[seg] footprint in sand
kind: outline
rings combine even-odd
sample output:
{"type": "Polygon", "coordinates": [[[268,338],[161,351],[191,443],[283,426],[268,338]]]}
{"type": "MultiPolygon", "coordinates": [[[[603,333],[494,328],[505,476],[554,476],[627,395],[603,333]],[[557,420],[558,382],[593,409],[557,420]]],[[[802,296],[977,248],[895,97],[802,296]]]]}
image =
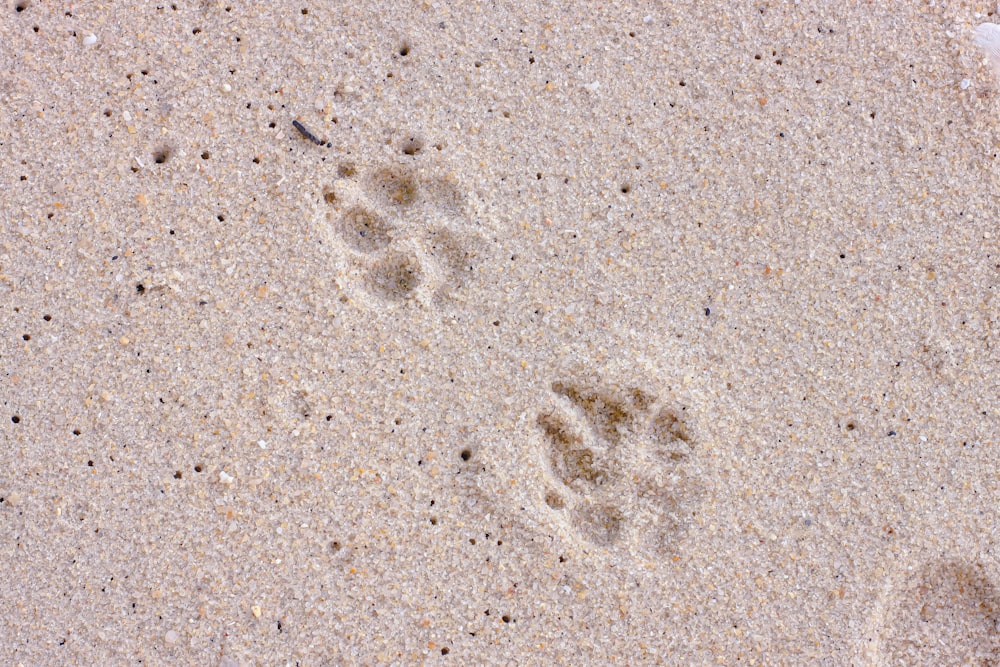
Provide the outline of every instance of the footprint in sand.
{"type": "Polygon", "coordinates": [[[363,171],[348,163],[339,167],[338,178],[323,194],[328,206],[328,237],[341,248],[345,261],[343,272],[347,277],[342,286],[359,300],[377,308],[414,304],[442,307],[464,299],[465,291],[479,265],[484,240],[472,230],[473,224],[466,212],[466,197],[458,186],[447,178],[430,176],[413,162],[419,152],[413,150],[416,140],[411,138],[403,146],[404,161],[363,171]]]}
{"type": "Polygon", "coordinates": [[[880,639],[871,663],[884,666],[961,665],[992,666],[1000,665],[1000,597],[996,572],[991,573],[980,561],[936,560],[899,579],[890,589],[874,621],[878,626],[873,634],[880,639]]]}
{"type": "Polygon", "coordinates": [[[552,385],[553,403],[537,415],[536,424],[540,433],[539,461],[544,471],[541,498],[552,522],[562,523],[574,536],[594,546],[613,547],[621,543],[635,544],[660,554],[670,552],[689,516],[699,492],[687,465],[694,450],[694,441],[679,412],[666,405],[655,396],[637,388],[614,390],[557,382],[552,385]]]}

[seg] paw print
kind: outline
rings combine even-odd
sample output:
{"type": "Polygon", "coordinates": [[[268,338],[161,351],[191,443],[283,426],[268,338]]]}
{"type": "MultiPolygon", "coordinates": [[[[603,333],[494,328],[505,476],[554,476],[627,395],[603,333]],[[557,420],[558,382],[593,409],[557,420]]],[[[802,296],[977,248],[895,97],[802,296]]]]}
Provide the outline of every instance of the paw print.
{"type": "Polygon", "coordinates": [[[328,237],[343,250],[345,261],[343,273],[348,276],[345,287],[363,301],[377,307],[389,307],[415,303],[427,306],[443,306],[461,299],[478,266],[481,238],[471,230],[472,223],[464,211],[465,198],[459,188],[447,179],[427,177],[407,163],[377,168],[365,173],[352,165],[342,165],[338,172],[339,179],[326,192],[324,198],[331,207],[328,214],[328,237]]]}
{"type": "Polygon", "coordinates": [[[1000,665],[1000,594],[997,589],[1000,584],[996,563],[975,558],[934,558],[922,563],[913,563],[899,567],[889,580],[886,592],[869,618],[871,625],[867,633],[869,649],[864,661],[870,664],[915,665],[1000,665]]]}
{"type": "Polygon", "coordinates": [[[540,462],[545,472],[543,498],[553,521],[560,522],[583,541],[610,548],[626,541],[657,552],[669,552],[697,495],[696,485],[687,473],[687,463],[694,450],[691,435],[679,415],[648,392],[634,388],[622,391],[609,391],[558,382],[552,385],[553,400],[551,406],[537,415],[536,424],[541,434],[540,462]]]}

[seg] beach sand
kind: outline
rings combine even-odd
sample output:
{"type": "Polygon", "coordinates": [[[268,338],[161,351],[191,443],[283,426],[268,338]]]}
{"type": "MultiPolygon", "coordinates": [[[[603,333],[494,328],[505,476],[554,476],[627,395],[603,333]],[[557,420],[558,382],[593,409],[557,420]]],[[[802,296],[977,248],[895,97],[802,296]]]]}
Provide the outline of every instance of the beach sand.
{"type": "Polygon", "coordinates": [[[972,37],[977,23],[1000,20],[986,3],[696,3],[604,2],[246,3],[240,2],[84,3],[3,0],[0,10],[0,521],[0,663],[7,665],[362,665],[385,664],[951,665],[1000,663],[998,517],[1000,414],[1000,267],[998,185],[1000,85],[972,37]]]}

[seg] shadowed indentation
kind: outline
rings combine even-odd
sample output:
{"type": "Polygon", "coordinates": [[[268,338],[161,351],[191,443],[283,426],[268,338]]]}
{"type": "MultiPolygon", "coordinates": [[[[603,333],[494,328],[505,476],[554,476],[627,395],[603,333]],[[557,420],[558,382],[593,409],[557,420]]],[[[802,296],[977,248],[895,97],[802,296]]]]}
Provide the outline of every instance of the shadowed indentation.
{"type": "Polygon", "coordinates": [[[610,546],[619,540],[624,530],[624,518],[622,514],[617,508],[603,505],[586,505],[573,511],[574,523],[587,540],[595,544],[603,546],[610,546]]]}
{"type": "Polygon", "coordinates": [[[345,243],[354,250],[361,253],[372,253],[380,250],[390,245],[392,225],[378,214],[363,207],[358,206],[350,209],[344,213],[339,225],[339,230],[345,243]]]}
{"type": "Polygon", "coordinates": [[[918,576],[907,579],[891,611],[885,631],[884,656],[886,665],[1000,665],[1000,602],[995,583],[987,575],[979,562],[969,564],[951,561],[941,561],[930,565],[918,576]]]}
{"type": "Polygon", "coordinates": [[[552,385],[552,390],[557,394],[567,398],[582,409],[590,422],[598,432],[601,437],[611,444],[618,444],[622,439],[624,433],[633,422],[634,414],[625,403],[606,393],[582,391],[574,386],[555,381],[552,385]]]}
{"type": "Polygon", "coordinates": [[[606,472],[596,465],[593,451],[584,445],[580,437],[572,432],[568,425],[555,415],[545,414],[537,417],[537,424],[543,431],[549,446],[548,456],[550,469],[555,477],[568,487],[583,490],[577,487],[597,487],[607,480],[606,472]]]}
{"type": "Polygon", "coordinates": [[[391,302],[400,302],[406,299],[418,288],[422,281],[422,273],[418,260],[402,253],[393,253],[382,259],[370,269],[365,279],[365,288],[375,295],[391,302]]]}
{"type": "Polygon", "coordinates": [[[392,207],[407,208],[418,201],[420,191],[416,177],[407,170],[396,167],[386,167],[375,172],[371,179],[371,190],[374,198],[381,204],[392,207]]]}

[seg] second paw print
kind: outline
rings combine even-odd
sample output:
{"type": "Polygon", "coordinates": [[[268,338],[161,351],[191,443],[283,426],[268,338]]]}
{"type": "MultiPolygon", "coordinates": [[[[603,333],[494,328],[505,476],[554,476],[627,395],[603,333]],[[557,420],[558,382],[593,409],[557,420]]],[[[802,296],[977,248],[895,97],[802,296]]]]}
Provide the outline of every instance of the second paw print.
{"type": "Polygon", "coordinates": [[[692,438],[680,416],[656,397],[637,388],[613,390],[556,382],[551,386],[555,400],[550,408],[539,413],[536,422],[542,436],[540,455],[546,481],[541,498],[555,522],[565,522],[571,533],[596,546],[611,547],[627,544],[656,554],[671,553],[696,504],[700,485],[690,473],[687,459],[693,454],[692,438]]]}
{"type": "Polygon", "coordinates": [[[363,171],[352,165],[341,165],[336,181],[323,197],[330,206],[327,216],[329,236],[343,251],[347,290],[374,307],[389,307],[416,304],[441,307],[455,300],[461,300],[478,267],[481,242],[464,210],[465,197],[458,187],[446,179],[424,176],[408,165],[392,165],[363,171]]]}

